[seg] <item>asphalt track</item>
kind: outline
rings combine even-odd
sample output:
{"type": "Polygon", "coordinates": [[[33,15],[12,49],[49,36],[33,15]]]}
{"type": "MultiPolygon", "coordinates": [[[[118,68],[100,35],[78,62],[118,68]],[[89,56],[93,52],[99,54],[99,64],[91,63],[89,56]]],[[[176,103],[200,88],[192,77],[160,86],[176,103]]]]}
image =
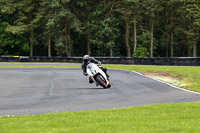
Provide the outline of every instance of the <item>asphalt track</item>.
{"type": "Polygon", "coordinates": [[[93,84],[88,84],[88,78],[82,75],[81,69],[57,68],[26,68],[22,69],[18,68],[13,68],[9,69],[5,69],[0,69],[0,116],[9,115],[21,115],[38,114],[60,112],[67,112],[87,110],[93,110],[106,109],[119,108],[144,105],[155,104],[178,103],[183,102],[187,102],[200,101],[200,95],[196,93],[189,92],[175,88],[163,83],[154,80],[131,71],[115,70],[108,70],[111,77],[112,87],[109,89],[104,89],[93,84]]]}

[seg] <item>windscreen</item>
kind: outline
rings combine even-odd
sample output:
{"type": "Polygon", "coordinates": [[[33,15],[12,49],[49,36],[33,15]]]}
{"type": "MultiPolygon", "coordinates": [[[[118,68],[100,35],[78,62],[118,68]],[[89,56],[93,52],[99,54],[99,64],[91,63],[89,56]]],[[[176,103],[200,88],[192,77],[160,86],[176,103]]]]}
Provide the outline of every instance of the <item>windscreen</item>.
{"type": "Polygon", "coordinates": [[[89,64],[88,66],[88,70],[89,68],[90,70],[94,75],[96,72],[94,66],[94,64],[89,64]]]}

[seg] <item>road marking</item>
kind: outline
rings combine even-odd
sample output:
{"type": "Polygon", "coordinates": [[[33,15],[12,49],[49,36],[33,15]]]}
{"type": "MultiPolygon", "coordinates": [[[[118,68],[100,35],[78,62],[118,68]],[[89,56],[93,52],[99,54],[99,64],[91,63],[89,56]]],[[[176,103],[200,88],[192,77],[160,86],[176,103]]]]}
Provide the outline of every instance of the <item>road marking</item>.
{"type": "Polygon", "coordinates": [[[147,76],[141,73],[134,71],[132,71],[132,72],[145,77],[149,78],[162,83],[170,86],[174,88],[188,92],[196,94],[199,94],[200,96],[200,93],[198,92],[193,91],[189,90],[179,87],[175,86],[171,84],[160,80],[152,77],[147,76]]]}
{"type": "Polygon", "coordinates": [[[200,95],[200,93],[198,92],[193,91],[189,90],[179,87],[173,85],[169,83],[162,81],[158,79],[156,79],[152,77],[147,76],[139,72],[134,71],[130,70],[116,69],[110,69],[113,70],[119,70],[132,72],[145,77],[148,78],[150,78],[151,79],[159,82],[167,85],[177,89],[185,91],[191,93],[200,95]]]}

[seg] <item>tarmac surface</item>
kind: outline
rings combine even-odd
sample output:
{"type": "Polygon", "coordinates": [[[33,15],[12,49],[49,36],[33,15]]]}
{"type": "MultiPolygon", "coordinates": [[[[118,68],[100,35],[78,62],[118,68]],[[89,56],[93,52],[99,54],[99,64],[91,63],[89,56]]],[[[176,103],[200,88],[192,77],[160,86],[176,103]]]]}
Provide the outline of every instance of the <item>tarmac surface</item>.
{"type": "Polygon", "coordinates": [[[88,77],[83,76],[81,69],[73,68],[12,68],[10,69],[6,68],[4,69],[0,69],[0,116],[11,115],[23,115],[38,114],[60,112],[68,112],[88,110],[110,109],[144,105],[189,102],[200,101],[200,95],[196,93],[189,92],[175,88],[166,84],[159,82],[131,71],[117,70],[108,70],[111,77],[112,88],[108,89],[103,89],[102,87],[98,87],[94,84],[89,84],[88,77]]]}

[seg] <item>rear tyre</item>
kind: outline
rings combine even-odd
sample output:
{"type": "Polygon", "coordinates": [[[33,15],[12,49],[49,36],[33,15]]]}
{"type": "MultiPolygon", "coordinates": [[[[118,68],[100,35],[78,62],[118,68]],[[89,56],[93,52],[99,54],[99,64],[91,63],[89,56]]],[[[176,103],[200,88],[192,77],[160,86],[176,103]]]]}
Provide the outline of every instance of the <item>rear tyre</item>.
{"type": "Polygon", "coordinates": [[[96,82],[101,86],[104,88],[107,88],[107,86],[104,80],[103,81],[103,77],[100,75],[96,75],[95,78],[96,82]]]}

